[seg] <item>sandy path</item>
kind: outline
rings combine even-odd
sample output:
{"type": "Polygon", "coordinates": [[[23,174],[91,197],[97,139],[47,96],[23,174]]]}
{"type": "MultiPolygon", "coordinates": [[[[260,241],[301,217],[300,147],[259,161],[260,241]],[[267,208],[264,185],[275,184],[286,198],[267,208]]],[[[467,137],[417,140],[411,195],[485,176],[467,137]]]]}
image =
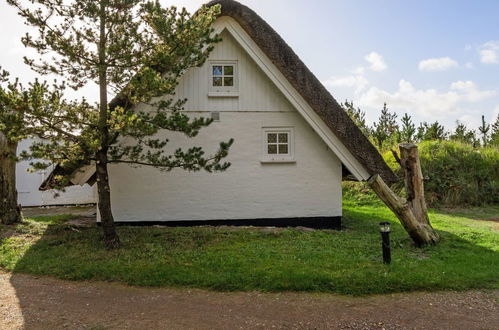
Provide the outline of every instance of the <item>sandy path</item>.
{"type": "Polygon", "coordinates": [[[115,284],[92,282],[71,282],[48,278],[17,274],[13,275],[0,272],[0,329],[226,329],[499,329],[499,292],[425,293],[403,294],[356,298],[320,294],[288,293],[271,294],[251,293],[222,293],[199,290],[138,288],[115,284]]]}

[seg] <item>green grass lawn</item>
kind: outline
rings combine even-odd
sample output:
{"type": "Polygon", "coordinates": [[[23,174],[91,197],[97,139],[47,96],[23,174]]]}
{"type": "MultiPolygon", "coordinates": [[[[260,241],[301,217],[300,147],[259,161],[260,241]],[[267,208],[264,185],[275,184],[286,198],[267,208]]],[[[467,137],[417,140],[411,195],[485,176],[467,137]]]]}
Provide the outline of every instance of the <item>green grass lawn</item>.
{"type": "Polygon", "coordinates": [[[473,210],[439,211],[432,210],[430,216],[433,224],[443,238],[438,246],[418,249],[413,246],[407,235],[387,208],[377,203],[365,205],[347,199],[344,203],[344,231],[301,231],[294,229],[278,230],[274,232],[250,229],[204,228],[119,227],[118,231],[124,245],[121,250],[108,252],[102,248],[100,228],[75,228],[63,223],[69,216],[29,218],[20,226],[0,226],[0,268],[7,271],[53,276],[64,279],[114,281],[143,286],[197,287],[217,290],[302,291],[327,292],[356,295],[425,290],[499,289],[499,226],[497,222],[482,220],[499,217],[499,207],[487,207],[473,210]],[[392,244],[392,265],[382,265],[378,223],[387,220],[393,223],[392,244]]]}

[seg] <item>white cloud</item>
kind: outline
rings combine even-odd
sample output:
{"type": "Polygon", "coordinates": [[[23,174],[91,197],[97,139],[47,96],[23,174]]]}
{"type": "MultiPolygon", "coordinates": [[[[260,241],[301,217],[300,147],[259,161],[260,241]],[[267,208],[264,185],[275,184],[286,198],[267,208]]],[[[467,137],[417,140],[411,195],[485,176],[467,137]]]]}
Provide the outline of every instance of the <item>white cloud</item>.
{"type": "Polygon", "coordinates": [[[353,75],[341,77],[332,77],[322,83],[327,87],[340,87],[355,88],[355,92],[358,93],[365,89],[369,83],[367,79],[363,75],[357,74],[359,75],[353,75]]]}
{"type": "Polygon", "coordinates": [[[369,80],[365,77],[365,73],[369,70],[374,71],[381,71],[386,70],[387,66],[382,56],[378,53],[373,51],[365,56],[364,59],[369,63],[368,67],[364,66],[360,66],[351,71],[350,75],[338,77],[339,76],[334,76],[322,82],[327,88],[334,87],[354,88],[357,95],[364,90],[369,84],[369,80]]]}
{"type": "Polygon", "coordinates": [[[481,91],[475,83],[471,81],[458,81],[451,84],[450,90],[461,92],[460,95],[463,101],[472,102],[478,102],[494,96],[495,96],[497,92],[488,90],[481,91]]]}
{"type": "Polygon", "coordinates": [[[358,67],[351,72],[357,75],[363,75],[365,73],[366,69],[365,67],[362,66],[358,67]]]}
{"type": "Polygon", "coordinates": [[[356,102],[361,107],[377,109],[385,102],[392,108],[414,114],[423,120],[446,120],[449,118],[458,118],[464,115],[469,111],[463,107],[463,103],[475,103],[496,95],[496,91],[481,91],[472,81],[459,81],[452,83],[448,91],[439,91],[435,89],[417,89],[409,82],[401,79],[397,90],[393,92],[386,91],[376,87],[372,87],[360,96],[356,102]]]}
{"type": "Polygon", "coordinates": [[[481,46],[479,51],[480,57],[481,62],[485,64],[495,64],[499,63],[499,41],[489,41],[481,46]]]}
{"type": "Polygon", "coordinates": [[[372,52],[365,56],[365,60],[370,64],[369,68],[373,71],[383,71],[387,69],[387,66],[382,56],[378,53],[373,51],[374,52],[372,52]]]}
{"type": "Polygon", "coordinates": [[[362,107],[379,108],[384,102],[388,103],[390,107],[400,109],[409,112],[416,113],[423,117],[436,118],[440,118],[456,111],[456,108],[459,101],[459,96],[457,92],[451,92],[441,93],[434,89],[420,90],[416,89],[411,83],[402,79],[399,83],[398,90],[392,93],[375,87],[370,88],[367,92],[360,97],[357,103],[362,107]]]}
{"type": "Polygon", "coordinates": [[[474,68],[474,66],[472,62],[467,62],[465,65],[466,68],[470,69],[474,68]]]}
{"type": "Polygon", "coordinates": [[[444,71],[458,66],[458,63],[456,61],[449,57],[443,57],[439,58],[432,58],[424,60],[422,60],[419,64],[419,70],[422,71],[444,71]]]}

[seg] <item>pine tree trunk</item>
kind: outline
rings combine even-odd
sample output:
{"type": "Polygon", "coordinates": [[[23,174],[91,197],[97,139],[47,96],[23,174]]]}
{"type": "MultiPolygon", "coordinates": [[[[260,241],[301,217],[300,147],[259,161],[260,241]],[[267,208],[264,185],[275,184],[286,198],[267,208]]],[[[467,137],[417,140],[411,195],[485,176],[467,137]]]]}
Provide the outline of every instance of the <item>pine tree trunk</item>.
{"type": "Polygon", "coordinates": [[[116,249],[120,247],[120,241],[116,231],[111,206],[111,196],[109,183],[108,166],[108,148],[109,138],[108,115],[108,101],[107,88],[108,84],[107,77],[106,50],[106,1],[100,0],[100,33],[98,46],[99,60],[99,85],[100,93],[99,124],[100,146],[99,150],[96,154],[96,168],[98,191],[98,204],[104,236],[104,243],[107,249],[116,249]]]}
{"type": "Polygon", "coordinates": [[[17,143],[11,143],[0,131],[0,223],[5,224],[11,224],[19,222],[22,220],[21,211],[17,203],[16,176],[16,162],[9,157],[16,154],[17,148],[17,143]]]}
{"type": "Polygon", "coordinates": [[[111,200],[107,162],[107,151],[98,151],[97,156],[98,161],[97,161],[96,167],[98,194],[98,204],[100,217],[104,235],[104,242],[107,249],[115,249],[120,247],[120,241],[116,231],[111,206],[111,200]]]}

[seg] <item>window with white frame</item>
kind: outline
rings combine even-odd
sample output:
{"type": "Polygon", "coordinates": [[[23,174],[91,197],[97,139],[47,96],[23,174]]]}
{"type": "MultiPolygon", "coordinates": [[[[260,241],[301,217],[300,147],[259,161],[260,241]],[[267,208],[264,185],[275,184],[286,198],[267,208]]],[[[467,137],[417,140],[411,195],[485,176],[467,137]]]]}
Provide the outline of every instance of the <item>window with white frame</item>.
{"type": "Polygon", "coordinates": [[[294,162],[294,137],[292,128],[263,128],[263,162],[294,162]]]}
{"type": "Polygon", "coordinates": [[[209,90],[210,90],[209,96],[238,96],[238,74],[237,61],[211,61],[209,67],[209,74],[210,80],[209,82],[210,86],[209,90]]]}

